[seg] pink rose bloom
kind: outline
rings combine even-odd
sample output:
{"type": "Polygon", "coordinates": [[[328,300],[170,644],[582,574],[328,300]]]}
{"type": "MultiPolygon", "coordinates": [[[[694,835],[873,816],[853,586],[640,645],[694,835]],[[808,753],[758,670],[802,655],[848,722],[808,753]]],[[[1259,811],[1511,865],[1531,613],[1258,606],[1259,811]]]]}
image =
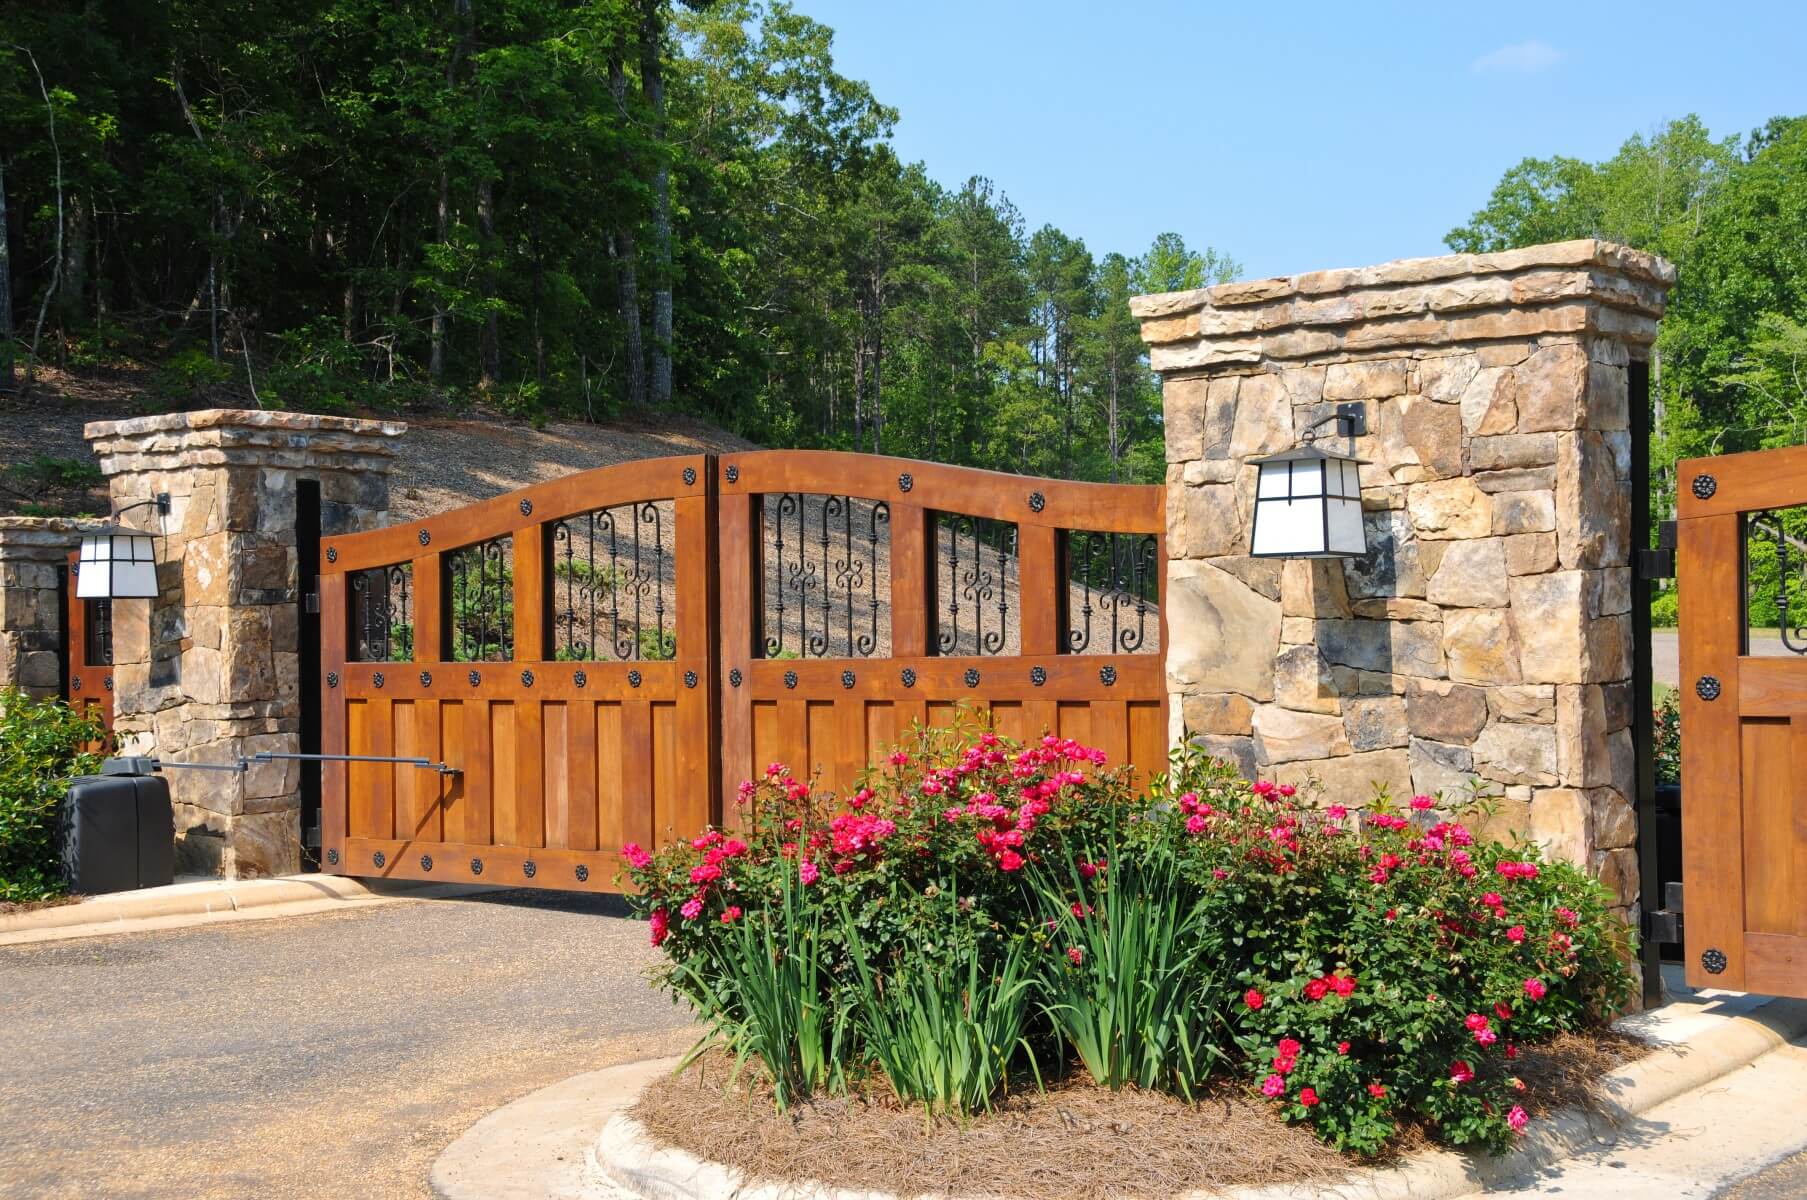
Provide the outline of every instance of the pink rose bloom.
{"type": "Polygon", "coordinates": [[[649,916],[649,923],[651,938],[651,944],[657,948],[669,935],[669,915],[667,909],[662,906],[653,910],[649,916]]]}
{"type": "Polygon", "coordinates": [[[799,878],[802,885],[808,886],[816,882],[819,877],[819,869],[812,860],[806,859],[799,864],[799,878]]]}
{"type": "Polygon", "coordinates": [[[1497,1039],[1497,1034],[1492,1030],[1488,1028],[1483,1028],[1475,1031],[1474,1035],[1476,1042],[1484,1046],[1493,1044],[1497,1039]]]}
{"type": "Polygon", "coordinates": [[[1285,1092],[1285,1082],[1282,1076],[1278,1074],[1270,1074],[1262,1083],[1261,1090],[1266,1097],[1277,1098],[1285,1092]]]}
{"type": "Polygon", "coordinates": [[[1488,1018],[1477,1013],[1469,1013],[1465,1019],[1465,1027],[1471,1031],[1475,1031],[1487,1028],[1490,1023],[1488,1018]]]}
{"type": "Polygon", "coordinates": [[[997,859],[998,867],[1007,872],[1013,872],[1019,870],[1022,866],[1024,861],[1022,857],[1013,850],[1005,850],[997,859]]]}
{"type": "Polygon", "coordinates": [[[742,909],[738,906],[729,906],[723,912],[720,919],[722,924],[726,925],[731,924],[736,920],[742,916],[742,909]]]}
{"type": "Polygon", "coordinates": [[[1385,1086],[1379,1083],[1372,1083],[1367,1086],[1368,1093],[1373,1097],[1377,1099],[1385,1098],[1387,1091],[1385,1086]]]}
{"type": "Polygon", "coordinates": [[[680,912],[685,920],[696,920],[701,914],[704,905],[701,897],[693,896],[680,908],[680,912]]]}
{"type": "Polygon", "coordinates": [[[1503,904],[1503,898],[1499,893],[1493,892],[1489,892],[1482,895],[1481,902],[1491,908],[1497,908],[1503,904]]]}
{"type": "Polygon", "coordinates": [[[1083,961],[1083,949],[1073,945],[1066,950],[1067,956],[1075,966],[1081,965],[1083,961]]]}
{"type": "Polygon", "coordinates": [[[1296,788],[1292,785],[1281,785],[1277,790],[1282,797],[1293,797],[1296,793],[1296,788]]]}
{"type": "Polygon", "coordinates": [[[1315,1106],[1319,1103],[1319,1098],[1315,1091],[1312,1087],[1307,1086],[1301,1089],[1299,1096],[1299,1101],[1301,1105],[1308,1108],[1315,1106]]]}
{"type": "Polygon", "coordinates": [[[1522,1107],[1514,1105],[1510,1110],[1507,1116],[1507,1122],[1510,1128],[1516,1133],[1522,1133],[1528,1123],[1528,1115],[1522,1107]]]}
{"type": "Polygon", "coordinates": [[[1474,1073],[1470,1065],[1463,1060],[1457,1060],[1450,1065],[1449,1076],[1453,1082],[1459,1084],[1471,1081],[1474,1077],[1474,1073]]]}
{"type": "Polygon", "coordinates": [[[1340,997],[1346,998],[1352,995],[1356,989],[1357,983],[1356,978],[1352,975],[1339,975],[1331,977],[1331,985],[1340,997]]]}
{"type": "Polygon", "coordinates": [[[1245,994],[1243,998],[1247,1007],[1252,1010],[1258,1010],[1263,1007],[1265,1000],[1263,993],[1256,989],[1251,988],[1245,994]]]}
{"type": "Polygon", "coordinates": [[[1539,978],[1527,978],[1524,983],[1523,988],[1526,996],[1534,1001],[1542,1000],[1547,994],[1546,986],[1539,978]]]}
{"type": "Polygon", "coordinates": [[[652,857],[639,844],[630,842],[624,845],[621,852],[622,857],[626,859],[631,867],[637,869],[644,869],[652,863],[652,857]]]}
{"type": "Polygon", "coordinates": [[[1230,873],[1222,868],[1213,868],[1213,879],[1218,880],[1228,879],[1230,873]]]}
{"type": "Polygon", "coordinates": [[[1345,819],[1348,814],[1348,810],[1345,806],[1339,805],[1331,805],[1326,810],[1326,814],[1329,819],[1339,821],[1345,819]]]}
{"type": "Polygon", "coordinates": [[[1506,936],[1509,941],[1516,943],[1521,943],[1525,940],[1526,934],[1525,926],[1520,925],[1509,928],[1506,932],[1506,936]]]}
{"type": "Polygon", "coordinates": [[[1419,794],[1412,797],[1410,801],[1410,807],[1415,810],[1424,811],[1434,808],[1436,802],[1431,796],[1419,794]]]}
{"type": "Polygon", "coordinates": [[[1186,827],[1189,834],[1196,835],[1203,833],[1207,826],[1206,818],[1195,813],[1187,818],[1186,827]]]}

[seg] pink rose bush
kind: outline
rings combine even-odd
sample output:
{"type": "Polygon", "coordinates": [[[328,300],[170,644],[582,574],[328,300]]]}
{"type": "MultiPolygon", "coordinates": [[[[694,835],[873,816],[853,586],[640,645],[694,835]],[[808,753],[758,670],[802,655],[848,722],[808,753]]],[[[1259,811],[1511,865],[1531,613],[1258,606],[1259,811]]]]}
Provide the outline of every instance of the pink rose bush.
{"type": "Polygon", "coordinates": [[[1602,890],[1568,865],[1543,862],[1533,847],[1480,840],[1434,797],[1342,799],[1338,805],[1272,782],[1251,783],[1190,747],[1175,754],[1171,772],[1138,796],[1096,750],[1052,736],[1019,747],[964,718],[948,729],[919,730],[839,801],[775,763],[742,789],[727,826],[656,850],[621,849],[653,942],[666,954],[665,986],[691,1003],[727,1048],[768,1074],[782,1104],[815,1090],[846,1090],[876,1071],[903,1097],[937,1111],[969,1112],[1077,1064],[1101,1085],[1155,1087],[1189,1098],[1223,1076],[1246,1080],[1252,1094],[1343,1150],[1374,1155],[1409,1121],[1449,1144],[1508,1148],[1538,1111],[1511,1067],[1521,1048],[1612,1013],[1630,994],[1625,931],[1607,914],[1602,890]],[[908,1041],[900,1030],[945,1029],[942,1046],[908,1041]]]}

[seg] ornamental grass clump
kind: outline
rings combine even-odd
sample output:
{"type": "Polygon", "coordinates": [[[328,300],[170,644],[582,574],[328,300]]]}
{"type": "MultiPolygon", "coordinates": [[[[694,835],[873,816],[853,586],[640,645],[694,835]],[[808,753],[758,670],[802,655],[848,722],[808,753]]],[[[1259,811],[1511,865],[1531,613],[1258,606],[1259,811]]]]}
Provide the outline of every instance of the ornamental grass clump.
{"type": "Polygon", "coordinates": [[[730,827],[657,851],[623,848],[653,940],[668,956],[662,982],[697,1008],[714,1043],[762,1073],[781,1109],[812,1092],[868,1091],[875,1082],[931,1115],[980,1113],[1006,1094],[1081,1070],[1098,1086],[1160,1089],[1191,1100],[1212,1086],[1235,1085],[1343,1151],[1376,1155],[1409,1123],[1450,1144],[1503,1150],[1539,1107],[1514,1069],[1521,1049],[1602,1020],[1630,996],[1629,935],[1607,910],[1604,891],[1572,866],[1545,862],[1533,846],[1479,840],[1433,797],[1364,797],[1361,809],[1241,776],[1188,747],[1142,796],[1094,750],[1056,736],[1019,748],[964,716],[951,728],[918,730],[840,802],[776,764],[742,789],[730,827]]]}

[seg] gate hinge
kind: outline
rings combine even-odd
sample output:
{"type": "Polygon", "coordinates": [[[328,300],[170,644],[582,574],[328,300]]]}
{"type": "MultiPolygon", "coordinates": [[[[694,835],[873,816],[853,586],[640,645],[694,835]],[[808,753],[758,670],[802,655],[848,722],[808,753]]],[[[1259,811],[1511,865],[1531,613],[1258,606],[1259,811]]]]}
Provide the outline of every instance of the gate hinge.
{"type": "Polygon", "coordinates": [[[1675,944],[1682,944],[1684,922],[1683,883],[1669,880],[1664,886],[1664,906],[1661,910],[1647,911],[1643,914],[1641,936],[1647,941],[1675,944]]]}
{"type": "Polygon", "coordinates": [[[1640,549],[1637,555],[1637,572],[1639,580],[1650,581],[1670,579],[1676,576],[1676,522],[1666,521],[1659,525],[1658,547],[1654,549],[1640,549]]]}
{"type": "Polygon", "coordinates": [[[303,600],[303,612],[314,616],[320,613],[320,596],[318,592],[304,593],[303,600]]]}

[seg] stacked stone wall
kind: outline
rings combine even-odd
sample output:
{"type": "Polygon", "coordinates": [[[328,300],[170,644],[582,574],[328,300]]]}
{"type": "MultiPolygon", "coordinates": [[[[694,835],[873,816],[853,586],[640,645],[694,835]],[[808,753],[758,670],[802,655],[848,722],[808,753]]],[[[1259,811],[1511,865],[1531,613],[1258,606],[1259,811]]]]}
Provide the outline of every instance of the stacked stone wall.
{"type": "MultiPolygon", "coordinates": [[[[1476,780],[1498,798],[1493,833],[1525,832],[1554,854],[1595,870],[1629,915],[1638,890],[1631,725],[1630,506],[1643,484],[1630,479],[1628,364],[1646,357],[1674,270],[1657,258],[1586,240],[1490,255],[1421,259],[1138,298],[1133,304],[1163,383],[1168,465],[1169,683],[1177,731],[1256,774],[1295,784],[1312,777],[1345,801],[1381,785],[1395,796],[1460,792],[1476,780]],[[1248,459],[1292,447],[1312,423],[1349,401],[1364,404],[1369,432],[1352,443],[1361,467],[1368,555],[1352,560],[1259,560],[1248,556],[1256,469],[1248,459]]],[[[1325,426],[1327,445],[1352,449],[1325,426]]]]}
{"type": "Polygon", "coordinates": [[[66,618],[64,577],[69,553],[79,545],[83,523],[65,518],[0,517],[0,687],[14,686],[39,699],[60,696],[63,684],[63,642],[66,618]]]}

